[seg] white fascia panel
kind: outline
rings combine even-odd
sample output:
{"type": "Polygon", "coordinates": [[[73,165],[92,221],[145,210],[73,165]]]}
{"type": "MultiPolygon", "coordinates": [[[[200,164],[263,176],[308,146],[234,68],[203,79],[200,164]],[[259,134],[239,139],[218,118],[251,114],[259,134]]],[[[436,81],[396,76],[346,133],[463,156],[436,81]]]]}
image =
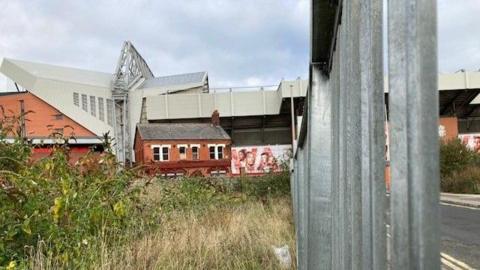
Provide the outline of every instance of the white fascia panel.
{"type": "Polygon", "coordinates": [[[297,79],[299,80],[287,81],[281,81],[279,88],[281,90],[283,99],[284,98],[289,98],[293,93],[293,97],[301,97],[306,95],[307,85],[308,87],[308,82],[305,80],[297,79]]]}
{"type": "Polygon", "coordinates": [[[439,82],[438,80],[439,89],[442,90],[450,90],[461,89],[465,89],[466,85],[465,84],[465,76],[463,72],[458,72],[460,73],[448,74],[443,74],[438,77],[439,82]]]}
{"type": "MultiPolygon", "coordinates": [[[[129,92],[128,103],[130,115],[130,145],[134,146],[135,135],[136,129],[136,125],[140,122],[142,106],[143,92],[143,90],[137,90],[129,92]]],[[[132,156],[133,162],[135,162],[135,158],[136,157],[132,156]]]]}
{"type": "Polygon", "coordinates": [[[145,96],[149,96],[160,95],[168,93],[173,93],[180,92],[186,90],[193,89],[191,88],[203,87],[203,82],[199,83],[193,83],[177,85],[166,86],[158,87],[147,88],[143,88],[145,96]]]}
{"type": "Polygon", "coordinates": [[[193,94],[178,94],[174,95],[168,95],[163,97],[169,102],[168,113],[169,117],[174,118],[181,118],[185,115],[194,116],[196,119],[198,116],[198,100],[197,95],[193,94]]]}
{"type": "Polygon", "coordinates": [[[264,115],[263,91],[257,91],[253,92],[240,92],[234,93],[233,98],[234,98],[233,102],[234,106],[234,116],[264,115]]]}
{"type": "Polygon", "coordinates": [[[27,89],[32,89],[36,81],[37,77],[21,68],[10,60],[11,59],[4,58],[1,63],[0,66],[0,72],[2,73],[13,81],[17,83],[23,87],[27,89]]]}
{"type": "Polygon", "coordinates": [[[113,75],[107,73],[87,70],[53,65],[19,60],[13,59],[7,59],[9,63],[13,64],[18,68],[28,73],[37,78],[60,81],[89,85],[103,87],[109,87],[113,75]]]}
{"type": "MultiPolygon", "coordinates": [[[[73,103],[73,93],[77,91],[80,95],[85,94],[88,96],[103,97],[105,100],[110,97],[110,89],[99,87],[80,84],[48,80],[43,79],[39,79],[32,89],[29,89],[31,93],[43,100],[67,116],[98,136],[101,136],[105,133],[110,131],[110,134],[113,134],[113,128],[108,125],[105,118],[105,122],[91,115],[89,110],[88,112],[82,110],[81,105],[77,107],[73,103]]],[[[88,109],[90,110],[90,105],[88,109]]]]}
{"type": "MultiPolygon", "coordinates": [[[[112,133],[112,128],[106,123],[90,115],[90,112],[86,112],[73,104],[73,92],[77,92],[80,94],[85,94],[89,96],[102,97],[106,99],[111,97],[110,88],[83,83],[63,81],[58,79],[45,79],[46,75],[50,75],[61,76],[61,74],[54,74],[54,72],[66,72],[68,75],[77,69],[72,69],[8,59],[4,59],[0,67],[1,72],[36,96],[41,99],[98,136],[110,131],[112,133]]],[[[78,71],[90,74],[97,74],[94,72],[78,71]]]]}
{"type": "Polygon", "coordinates": [[[179,94],[173,95],[151,96],[146,96],[147,114],[148,120],[163,119],[209,118],[214,110],[219,110],[220,116],[223,117],[261,115],[274,115],[279,114],[282,100],[281,91],[275,91],[236,92],[195,94],[179,94]]]}

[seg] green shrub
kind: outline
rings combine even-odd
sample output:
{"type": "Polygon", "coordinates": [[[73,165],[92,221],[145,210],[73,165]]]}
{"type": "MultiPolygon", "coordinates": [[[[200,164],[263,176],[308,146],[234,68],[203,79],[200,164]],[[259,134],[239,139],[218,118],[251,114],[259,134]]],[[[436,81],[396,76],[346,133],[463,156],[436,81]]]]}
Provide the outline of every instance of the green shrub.
{"type": "Polygon", "coordinates": [[[285,171],[280,173],[273,173],[262,176],[256,177],[242,177],[238,179],[239,190],[245,193],[250,196],[257,198],[274,197],[282,196],[290,194],[290,177],[288,171],[285,171]]]}
{"type": "Polygon", "coordinates": [[[443,192],[466,193],[478,193],[480,178],[480,154],[477,153],[471,150],[458,139],[454,139],[446,142],[442,142],[440,148],[440,165],[441,185],[441,189],[443,192]]]}
{"type": "Polygon", "coordinates": [[[454,172],[450,175],[441,179],[441,189],[443,192],[462,193],[467,193],[480,194],[480,167],[476,166],[470,166],[468,167],[454,172]]]}
{"type": "Polygon", "coordinates": [[[29,159],[33,148],[27,141],[17,136],[20,132],[15,132],[17,117],[0,119],[0,270],[6,267],[31,268],[32,256],[40,256],[48,259],[53,268],[78,269],[87,269],[99,261],[98,253],[105,249],[103,245],[120,246],[159,226],[162,218],[175,211],[192,210],[204,210],[216,206],[230,206],[251,199],[262,199],[289,193],[289,174],[269,175],[263,177],[231,179],[213,178],[192,178],[180,180],[161,180],[156,200],[150,201],[143,196],[144,188],[149,182],[143,182],[133,169],[125,169],[117,165],[115,157],[110,151],[103,153],[88,153],[74,165],[69,164],[69,149],[67,144],[54,146],[52,154],[48,157],[34,162],[29,159]],[[16,137],[13,143],[6,143],[7,135],[16,137]]]}
{"type": "Polygon", "coordinates": [[[458,171],[462,170],[469,166],[479,164],[480,156],[476,153],[471,150],[458,139],[455,139],[440,143],[440,173],[442,178],[447,177],[458,171]]]}
{"type": "Polygon", "coordinates": [[[206,209],[212,206],[221,205],[230,205],[245,201],[249,198],[253,200],[265,200],[272,197],[278,197],[290,194],[290,180],[288,172],[252,177],[226,178],[182,178],[174,180],[168,179],[160,179],[161,184],[158,192],[160,208],[164,211],[169,212],[176,210],[206,209]]]}
{"type": "MultiPolygon", "coordinates": [[[[131,187],[131,182],[134,177],[131,171],[117,169],[114,156],[110,154],[88,154],[75,166],[71,166],[68,162],[68,149],[60,147],[54,150],[52,156],[30,164],[23,160],[16,162],[18,169],[5,169],[0,172],[0,239],[0,265],[6,265],[13,261],[22,261],[27,255],[25,251],[36,247],[40,241],[45,242],[49,249],[50,256],[61,263],[65,268],[75,268],[78,264],[78,259],[82,257],[82,251],[88,243],[93,243],[100,234],[107,235],[117,235],[134,223],[132,216],[135,214],[139,190],[131,187]]],[[[12,149],[19,148],[18,143],[0,146],[0,157],[5,157],[6,153],[11,153],[12,149]]]]}

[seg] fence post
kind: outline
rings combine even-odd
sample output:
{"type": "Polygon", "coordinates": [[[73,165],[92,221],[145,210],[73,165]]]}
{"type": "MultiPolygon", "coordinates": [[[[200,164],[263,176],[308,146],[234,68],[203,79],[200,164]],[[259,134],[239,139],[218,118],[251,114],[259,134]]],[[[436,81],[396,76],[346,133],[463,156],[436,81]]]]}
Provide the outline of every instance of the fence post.
{"type": "Polygon", "coordinates": [[[361,116],[362,158],[362,242],[363,253],[362,260],[363,269],[383,270],[387,268],[386,245],[387,241],[386,232],[386,220],[385,213],[386,209],[385,160],[385,133],[384,126],[385,121],[383,63],[382,33],[383,7],[382,0],[365,0],[361,2],[360,14],[360,57],[361,79],[361,116]]]}
{"type": "Polygon", "coordinates": [[[312,2],[315,14],[330,17],[320,22],[333,25],[333,40],[324,41],[324,33],[312,38],[312,45],[319,42],[331,42],[330,55],[316,55],[310,66],[310,81],[304,113],[306,128],[302,127],[295,155],[292,178],[292,192],[297,238],[297,265],[299,269],[389,269],[439,269],[439,250],[438,199],[439,195],[438,98],[436,60],[436,9],[435,0],[389,0],[389,65],[390,149],[392,177],[391,213],[392,234],[391,261],[387,256],[386,214],[386,188],[384,180],[385,160],[385,106],[383,80],[382,19],[382,0],[345,0],[341,1],[319,0],[312,2]],[[337,12],[334,18],[332,10],[337,12]]]}
{"type": "Polygon", "coordinates": [[[331,265],[331,231],[332,213],[331,206],[332,168],[332,92],[329,86],[328,79],[322,73],[318,66],[313,65],[311,71],[311,86],[308,93],[308,119],[304,119],[308,124],[307,140],[306,143],[309,154],[309,159],[314,166],[309,166],[307,178],[309,182],[308,197],[309,201],[308,206],[308,269],[328,269],[331,265]]]}
{"type": "Polygon", "coordinates": [[[347,234],[349,247],[347,251],[347,255],[344,259],[346,268],[351,269],[361,269],[363,252],[362,245],[362,222],[363,218],[362,213],[362,152],[362,118],[361,111],[362,105],[360,71],[360,36],[359,32],[360,28],[360,0],[344,1],[345,9],[345,28],[347,35],[345,42],[347,43],[346,58],[347,70],[346,77],[346,102],[345,106],[346,114],[346,158],[345,171],[346,191],[347,222],[349,226],[347,234]]]}
{"type": "Polygon", "coordinates": [[[391,197],[393,245],[392,269],[440,269],[439,250],[439,209],[438,205],[439,193],[439,173],[438,104],[436,38],[436,0],[390,0],[388,4],[389,29],[389,90],[392,193],[391,197]]]}

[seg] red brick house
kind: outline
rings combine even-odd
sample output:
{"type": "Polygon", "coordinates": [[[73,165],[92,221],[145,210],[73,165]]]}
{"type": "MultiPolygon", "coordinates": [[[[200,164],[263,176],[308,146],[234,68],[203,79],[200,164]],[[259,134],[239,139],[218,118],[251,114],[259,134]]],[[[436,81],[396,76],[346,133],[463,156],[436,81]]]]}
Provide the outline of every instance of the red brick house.
{"type": "Polygon", "coordinates": [[[150,174],[160,174],[166,176],[176,176],[183,175],[190,176],[229,175],[231,163],[231,137],[218,125],[207,123],[150,123],[146,124],[138,124],[136,130],[134,145],[136,163],[144,166],[146,171],[150,174]]]}
{"type": "Polygon", "coordinates": [[[22,134],[9,134],[6,141],[13,140],[15,136],[20,136],[31,141],[34,146],[31,158],[35,160],[48,156],[52,150],[51,145],[57,142],[52,136],[53,135],[69,137],[73,136],[76,140],[71,140],[69,145],[70,149],[70,162],[74,163],[88,152],[92,147],[101,151],[102,144],[101,140],[92,132],[81,125],[77,122],[63,114],[58,110],[38,97],[29,92],[4,92],[0,94],[0,121],[6,121],[6,119],[21,118],[17,124],[21,126],[20,130],[22,134]]]}

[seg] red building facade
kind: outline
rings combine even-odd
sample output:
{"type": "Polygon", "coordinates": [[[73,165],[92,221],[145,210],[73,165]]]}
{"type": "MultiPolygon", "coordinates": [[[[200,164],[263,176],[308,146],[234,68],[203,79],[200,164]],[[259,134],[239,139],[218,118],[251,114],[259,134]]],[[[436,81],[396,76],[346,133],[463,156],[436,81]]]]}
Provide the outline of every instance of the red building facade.
{"type": "Polygon", "coordinates": [[[231,139],[227,133],[218,125],[201,123],[183,124],[175,123],[164,123],[160,124],[141,124],[137,125],[134,146],[136,162],[144,167],[149,174],[155,174],[167,176],[178,176],[182,175],[189,176],[230,175],[231,153],[231,139]]]}
{"type": "Polygon", "coordinates": [[[31,158],[35,160],[48,156],[52,150],[51,145],[57,141],[53,137],[68,137],[73,136],[76,140],[70,146],[70,162],[74,163],[88,152],[90,148],[102,144],[96,135],[70,118],[66,116],[52,106],[42,100],[29,92],[6,92],[0,94],[0,120],[5,121],[8,119],[18,118],[17,129],[23,134],[8,134],[7,139],[12,139],[16,136],[21,136],[31,141],[35,145],[31,158]]]}

